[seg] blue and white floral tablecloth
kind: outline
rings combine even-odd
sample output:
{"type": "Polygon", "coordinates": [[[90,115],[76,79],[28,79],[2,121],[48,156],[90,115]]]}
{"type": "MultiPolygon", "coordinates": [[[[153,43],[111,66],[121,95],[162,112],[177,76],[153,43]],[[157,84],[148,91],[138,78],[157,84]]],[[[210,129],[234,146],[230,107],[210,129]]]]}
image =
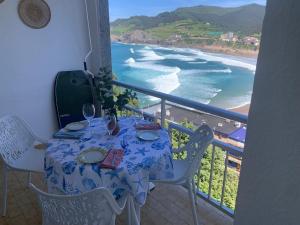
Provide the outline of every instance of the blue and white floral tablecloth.
{"type": "Polygon", "coordinates": [[[133,117],[124,117],[119,119],[119,123],[121,130],[117,136],[109,137],[106,133],[105,125],[103,119],[94,119],[91,127],[87,129],[84,137],[79,140],[53,139],[49,141],[49,146],[46,152],[45,161],[45,171],[49,192],[55,193],[60,192],[67,194],[75,194],[82,193],[101,186],[109,188],[116,199],[122,197],[127,191],[131,194],[137,204],[143,205],[146,199],[150,177],[153,180],[171,178],[173,177],[173,170],[171,148],[168,132],[164,129],[159,130],[160,135],[160,139],[156,141],[145,141],[139,140],[136,136],[136,131],[134,127],[137,118],[133,117]],[[101,147],[108,150],[112,148],[116,149],[120,148],[124,148],[124,157],[117,169],[113,170],[100,168],[98,164],[83,164],[77,161],[77,157],[80,152],[90,147],[101,147]]]}

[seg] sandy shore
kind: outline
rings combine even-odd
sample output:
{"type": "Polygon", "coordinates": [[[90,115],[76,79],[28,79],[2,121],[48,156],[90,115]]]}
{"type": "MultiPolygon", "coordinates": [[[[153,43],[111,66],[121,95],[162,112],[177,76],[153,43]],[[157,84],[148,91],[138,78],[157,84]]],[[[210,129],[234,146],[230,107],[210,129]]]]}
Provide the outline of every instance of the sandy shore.
{"type": "Polygon", "coordinates": [[[247,105],[240,107],[232,109],[230,109],[231,111],[243,114],[248,115],[250,106],[250,104],[247,104],[247,105]]]}
{"type": "Polygon", "coordinates": [[[229,55],[245,57],[253,58],[257,58],[258,56],[258,51],[243,49],[237,49],[223,46],[217,45],[198,45],[200,46],[195,45],[197,46],[192,46],[206,52],[217,53],[225,54],[229,55]]]}
{"type": "Polygon", "coordinates": [[[111,35],[111,38],[112,42],[119,42],[127,44],[133,44],[150,45],[154,45],[164,47],[185,48],[198,49],[205,52],[212,53],[217,53],[235,56],[238,56],[250,58],[257,58],[258,54],[258,50],[254,51],[254,50],[243,49],[231,48],[226,46],[214,44],[215,45],[206,45],[192,44],[180,43],[172,44],[162,43],[140,42],[135,40],[135,42],[131,42],[127,40],[119,40],[121,39],[114,35],[111,35]]]}

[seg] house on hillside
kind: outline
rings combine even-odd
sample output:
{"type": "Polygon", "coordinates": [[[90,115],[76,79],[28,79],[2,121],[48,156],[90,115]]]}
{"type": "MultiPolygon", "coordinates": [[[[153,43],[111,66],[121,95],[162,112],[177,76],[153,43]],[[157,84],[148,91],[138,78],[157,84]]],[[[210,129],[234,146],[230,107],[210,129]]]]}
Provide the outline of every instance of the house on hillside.
{"type": "Polygon", "coordinates": [[[178,34],[172,34],[167,40],[168,42],[175,43],[179,41],[182,41],[183,40],[182,35],[178,34]]]}
{"type": "Polygon", "coordinates": [[[258,47],[260,43],[259,39],[255,37],[249,36],[247,36],[243,38],[243,43],[246,45],[250,45],[258,47]]]}
{"type": "Polygon", "coordinates": [[[232,32],[227,32],[229,33],[221,34],[220,39],[221,40],[227,42],[237,42],[238,40],[238,36],[236,35],[232,32]]]}

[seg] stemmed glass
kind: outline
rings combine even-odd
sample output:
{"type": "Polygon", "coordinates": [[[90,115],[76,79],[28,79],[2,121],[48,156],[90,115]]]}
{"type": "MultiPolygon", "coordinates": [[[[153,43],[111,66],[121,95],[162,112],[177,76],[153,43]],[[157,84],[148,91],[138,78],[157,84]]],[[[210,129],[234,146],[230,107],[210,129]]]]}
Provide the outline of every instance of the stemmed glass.
{"type": "Polygon", "coordinates": [[[109,135],[112,135],[113,131],[116,129],[116,125],[117,123],[115,115],[111,113],[107,113],[106,115],[105,113],[104,120],[106,124],[106,127],[108,131],[109,135]]]}
{"type": "Polygon", "coordinates": [[[91,127],[91,122],[95,115],[95,106],[93,104],[87,103],[85,104],[84,104],[82,108],[82,112],[84,117],[88,122],[89,127],[91,127]]]}
{"type": "Polygon", "coordinates": [[[144,101],[143,99],[139,99],[139,104],[138,106],[139,112],[135,120],[135,124],[138,125],[142,120],[143,122],[144,116],[144,101]]]}

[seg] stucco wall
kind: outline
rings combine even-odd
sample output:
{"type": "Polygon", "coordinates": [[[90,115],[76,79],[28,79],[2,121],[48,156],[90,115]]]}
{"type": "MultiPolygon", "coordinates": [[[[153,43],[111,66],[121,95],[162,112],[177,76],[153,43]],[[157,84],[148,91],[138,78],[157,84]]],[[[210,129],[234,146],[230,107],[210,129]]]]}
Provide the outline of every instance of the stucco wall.
{"type": "Polygon", "coordinates": [[[300,200],[300,119],[300,47],[300,0],[269,0],[267,7],[263,30],[262,42],[255,79],[251,109],[249,116],[248,131],[245,147],[245,154],[242,166],[236,214],[235,225],[296,225],[300,224],[299,204],[300,200]]]}
{"type": "Polygon", "coordinates": [[[58,71],[80,69],[82,69],[82,64],[84,57],[88,51],[88,39],[85,15],[84,0],[48,0],[52,15],[51,21],[47,27],[39,30],[32,29],[24,25],[18,16],[17,10],[18,0],[5,0],[0,6],[0,117],[6,114],[15,114],[23,118],[32,125],[33,129],[40,135],[47,138],[51,135],[56,126],[56,120],[54,112],[53,95],[53,84],[55,76],[58,71]]]}

